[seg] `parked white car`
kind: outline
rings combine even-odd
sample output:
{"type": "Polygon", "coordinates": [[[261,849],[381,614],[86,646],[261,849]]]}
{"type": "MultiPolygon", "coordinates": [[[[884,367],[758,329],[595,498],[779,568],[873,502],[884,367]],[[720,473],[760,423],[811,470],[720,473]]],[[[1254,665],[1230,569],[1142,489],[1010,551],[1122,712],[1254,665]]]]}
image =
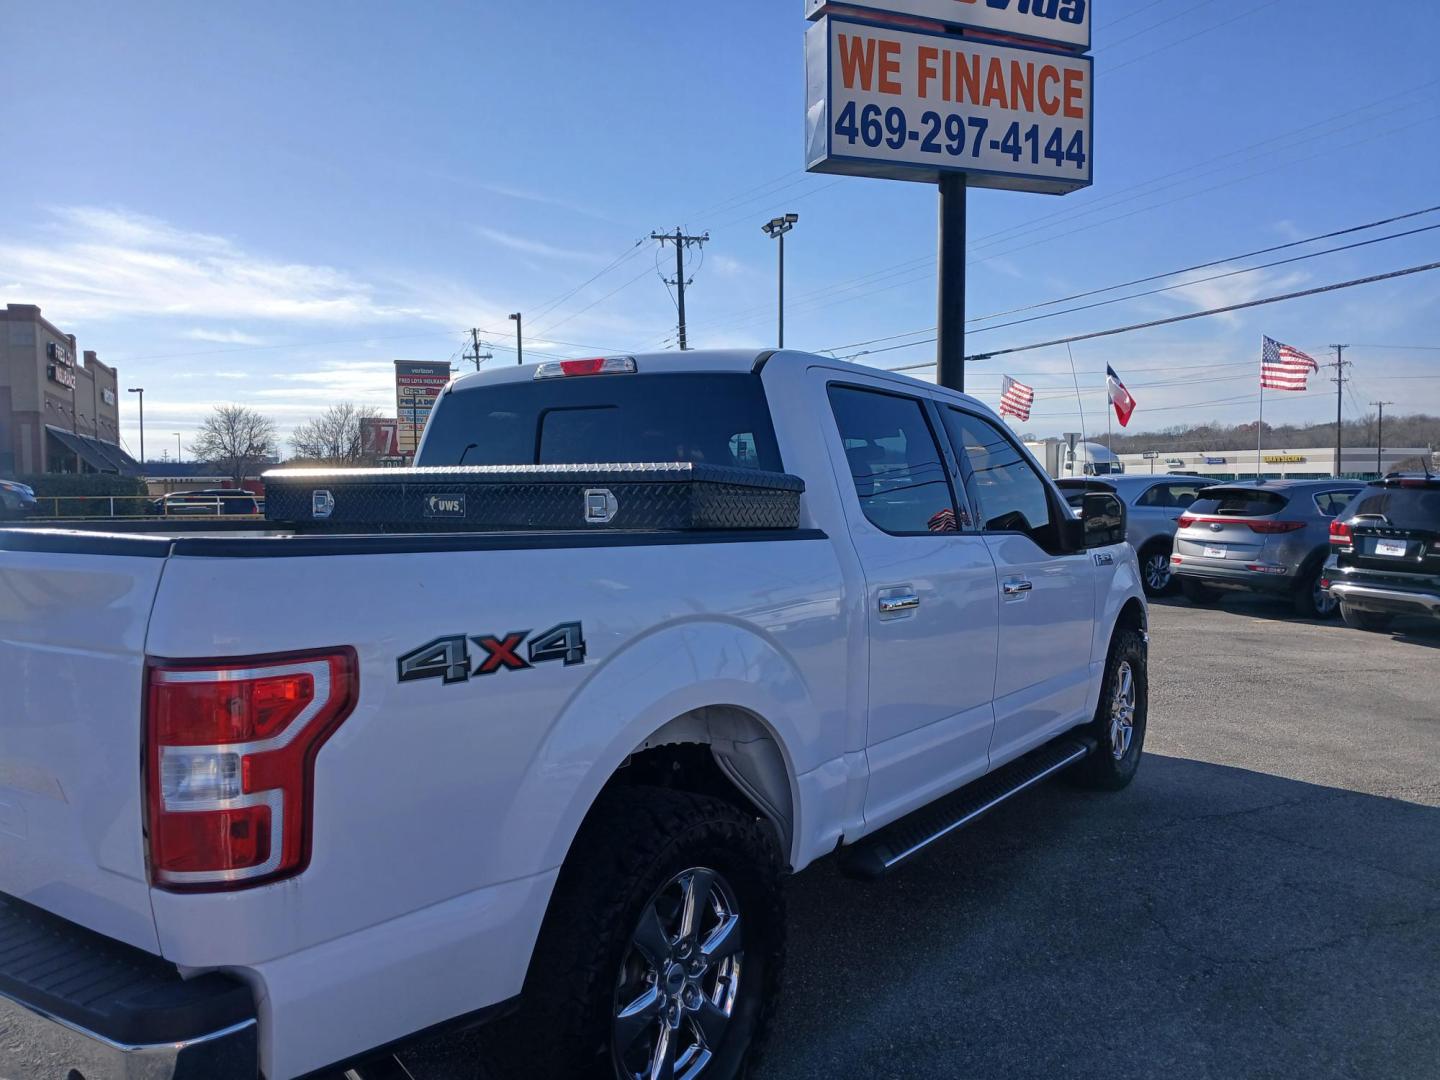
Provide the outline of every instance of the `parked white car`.
{"type": "MultiPolygon", "coordinates": [[[[1035,460],[977,400],[907,378],[799,353],[688,352],[498,370],[459,379],[437,402],[417,464],[482,467],[664,462],[790,474],[804,481],[795,528],[650,530],[621,527],[626,500],[597,487],[576,498],[569,531],[209,531],[156,521],[147,534],[0,529],[0,1076],[291,1077],[365,1056],[438,1024],[488,1020],[500,1076],[736,1076],[774,1009],[785,925],[780,878],[836,851],[849,872],[877,877],[1014,793],[1061,769],[1095,788],[1120,789],[1136,775],[1147,721],[1147,611],[1119,500],[1096,492],[1077,518],[1035,460]]],[[[313,499],[317,519],[339,514],[346,496],[328,488],[313,499]]],[[[456,498],[429,493],[426,513],[455,513],[456,498]]]]}

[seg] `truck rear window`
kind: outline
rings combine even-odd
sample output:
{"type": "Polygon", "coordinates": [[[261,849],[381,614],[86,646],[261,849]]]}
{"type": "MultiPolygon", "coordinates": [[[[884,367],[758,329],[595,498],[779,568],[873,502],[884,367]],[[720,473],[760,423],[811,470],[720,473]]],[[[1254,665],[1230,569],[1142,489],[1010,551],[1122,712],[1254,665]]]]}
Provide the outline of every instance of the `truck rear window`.
{"type": "Polygon", "coordinates": [[[1440,532],[1440,488],[1366,488],[1349,511],[1349,516],[1382,515],[1393,528],[1440,532]]]}
{"type": "Polygon", "coordinates": [[[1188,508],[1189,514],[1202,516],[1264,517],[1278,513],[1288,505],[1288,499],[1278,493],[1249,489],[1233,489],[1211,488],[1205,490],[1188,508]]]}
{"type": "Polygon", "coordinates": [[[451,391],[436,406],[416,460],[417,466],[688,462],[784,471],[760,377],[749,373],[669,373],[577,377],[487,385],[451,391]]]}

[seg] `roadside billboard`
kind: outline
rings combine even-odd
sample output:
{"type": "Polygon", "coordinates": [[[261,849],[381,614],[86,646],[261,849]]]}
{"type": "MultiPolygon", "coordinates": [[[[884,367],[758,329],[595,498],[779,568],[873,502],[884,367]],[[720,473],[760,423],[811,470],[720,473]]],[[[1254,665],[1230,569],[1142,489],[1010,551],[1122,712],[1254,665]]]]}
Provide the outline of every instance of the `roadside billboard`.
{"type": "Polygon", "coordinates": [[[806,0],[806,17],[813,20],[827,12],[902,16],[910,20],[923,20],[1057,44],[1076,51],[1089,51],[1091,44],[1090,0],[840,0],[806,0]]]}
{"type": "Polygon", "coordinates": [[[387,458],[399,456],[397,420],[391,418],[373,417],[363,417],[359,420],[361,451],[366,457],[387,458]]]}
{"type": "Polygon", "coordinates": [[[810,171],[932,182],[945,173],[966,173],[968,186],[1064,195],[1092,183],[1092,59],[920,30],[905,30],[830,15],[810,25],[806,37],[807,167],[810,171]]]}
{"type": "Polygon", "coordinates": [[[418,362],[396,361],[397,443],[399,455],[413,456],[435,401],[451,380],[451,370],[448,362],[418,362]]]}

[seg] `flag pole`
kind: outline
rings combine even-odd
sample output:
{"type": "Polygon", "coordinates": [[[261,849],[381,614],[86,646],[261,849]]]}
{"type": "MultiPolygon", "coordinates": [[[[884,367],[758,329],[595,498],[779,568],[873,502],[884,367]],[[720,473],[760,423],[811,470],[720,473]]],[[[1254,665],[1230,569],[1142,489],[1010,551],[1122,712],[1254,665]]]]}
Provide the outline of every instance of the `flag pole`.
{"type": "Polygon", "coordinates": [[[1087,441],[1083,404],[1072,352],[1067,342],[1067,353],[1069,357],[1077,399],[1077,406],[1079,410],[1082,441],[1087,441]]]}
{"type": "Polygon", "coordinates": [[[1262,351],[1259,408],[1259,416],[1257,420],[1257,454],[1256,477],[1257,483],[1262,479],[1261,469],[1263,457],[1263,425],[1264,381],[1264,347],[1262,341],[1262,351]]]}

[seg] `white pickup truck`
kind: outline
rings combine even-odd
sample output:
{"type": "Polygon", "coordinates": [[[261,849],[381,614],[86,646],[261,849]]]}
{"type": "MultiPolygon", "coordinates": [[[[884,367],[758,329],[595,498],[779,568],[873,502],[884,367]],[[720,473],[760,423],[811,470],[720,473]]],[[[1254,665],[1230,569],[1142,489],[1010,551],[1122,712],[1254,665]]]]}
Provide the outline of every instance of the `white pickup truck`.
{"type": "Polygon", "coordinates": [[[790,473],[804,481],[797,529],[628,530],[604,525],[561,531],[167,532],[0,530],[0,1078],[287,1078],[375,1061],[411,1036],[450,1023],[479,1025],[492,1076],[732,1077],[753,1058],[775,1004],[784,931],[781,878],[833,853],[850,873],[874,878],[1013,794],[1060,770],[1091,786],[1118,790],[1135,775],[1146,730],[1147,608],[1118,500],[1096,492],[1078,516],[1002,423],[977,400],[913,380],[798,352],[663,354],[493,371],[458,379],[439,400],[418,455],[418,466],[684,462],[790,473]]]}

